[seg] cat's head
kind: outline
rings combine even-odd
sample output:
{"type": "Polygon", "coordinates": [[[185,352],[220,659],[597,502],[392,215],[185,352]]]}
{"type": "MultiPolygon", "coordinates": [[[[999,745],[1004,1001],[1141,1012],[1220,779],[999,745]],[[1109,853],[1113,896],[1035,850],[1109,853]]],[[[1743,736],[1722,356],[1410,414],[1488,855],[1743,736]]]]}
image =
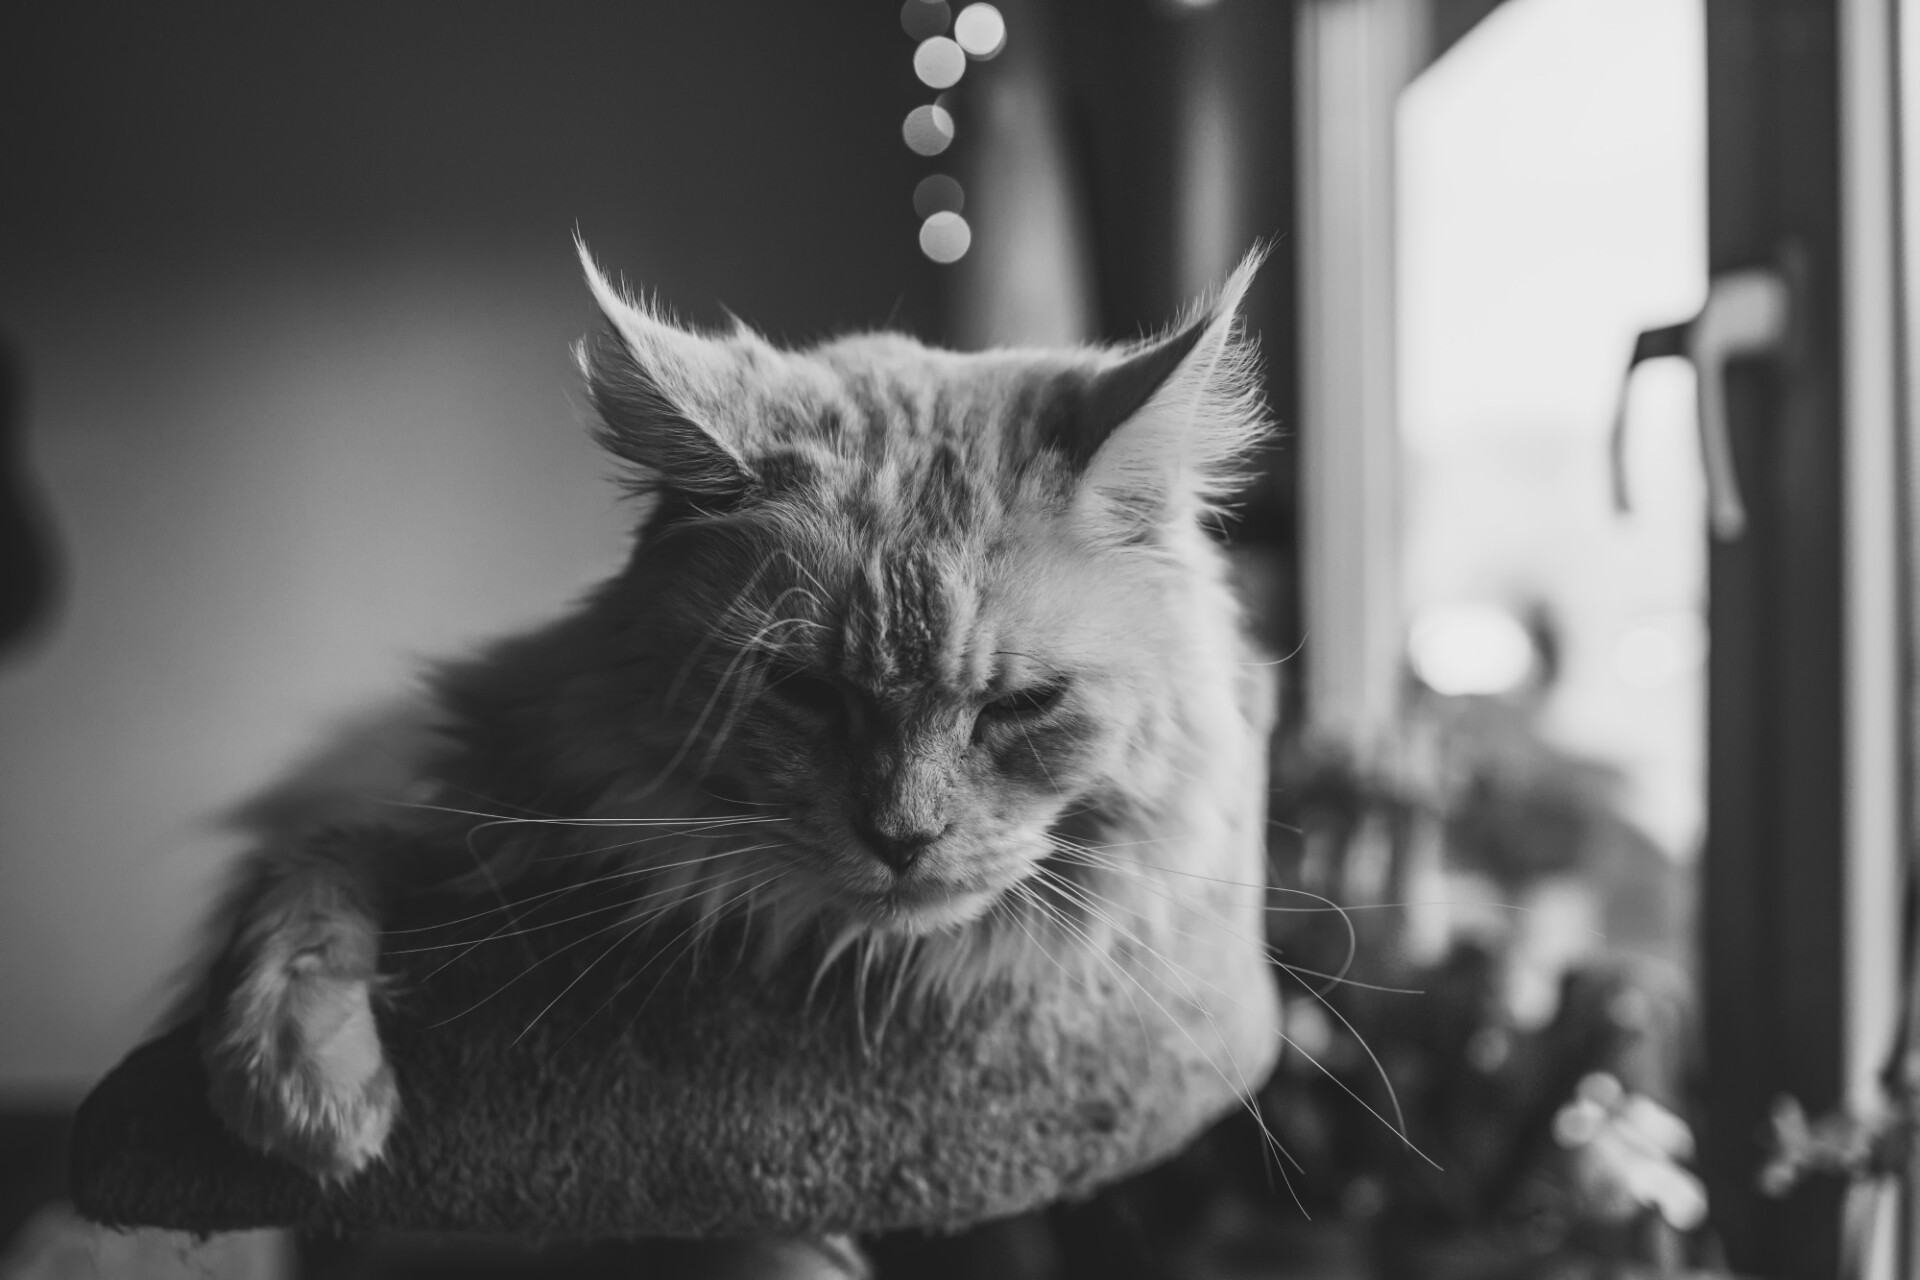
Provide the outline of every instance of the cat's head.
{"type": "Polygon", "coordinates": [[[1232,487],[1263,425],[1236,310],[1257,262],[1249,257],[1216,299],[1165,335],[1125,347],[948,353],[893,334],[852,336],[800,351],[780,350],[746,328],[697,334],[620,294],[582,253],[604,321],[578,352],[604,444],[629,467],[645,511],[632,563],[594,605],[629,652],[638,695],[621,706],[650,764],[622,785],[645,792],[663,771],[763,816],[756,864],[781,880],[781,896],[883,931],[927,932],[978,917],[1047,856],[1060,822],[1094,805],[1154,804],[1157,791],[1180,783],[1177,744],[1200,714],[1195,687],[1214,688],[1237,621],[1201,520],[1232,487]]]}

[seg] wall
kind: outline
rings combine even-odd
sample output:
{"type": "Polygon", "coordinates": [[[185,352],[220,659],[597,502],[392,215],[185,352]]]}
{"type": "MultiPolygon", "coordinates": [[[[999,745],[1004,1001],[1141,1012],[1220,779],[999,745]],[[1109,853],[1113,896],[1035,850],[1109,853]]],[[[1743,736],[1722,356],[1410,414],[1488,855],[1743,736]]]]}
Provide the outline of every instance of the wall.
{"type": "Polygon", "coordinates": [[[415,661],[549,611],[617,556],[624,517],[581,430],[566,348],[591,315],[570,254],[577,225],[603,259],[703,321],[719,321],[722,304],[792,339],[889,320],[924,331],[939,312],[939,279],[917,254],[908,195],[920,169],[898,143],[898,120],[916,96],[892,6],[691,3],[155,8],[50,5],[12,20],[0,56],[0,147],[7,193],[0,237],[0,331],[27,373],[27,453],[56,523],[65,597],[44,636],[0,664],[0,1101],[70,1099],[137,1039],[227,851],[209,819],[344,710],[402,684],[415,661]]]}

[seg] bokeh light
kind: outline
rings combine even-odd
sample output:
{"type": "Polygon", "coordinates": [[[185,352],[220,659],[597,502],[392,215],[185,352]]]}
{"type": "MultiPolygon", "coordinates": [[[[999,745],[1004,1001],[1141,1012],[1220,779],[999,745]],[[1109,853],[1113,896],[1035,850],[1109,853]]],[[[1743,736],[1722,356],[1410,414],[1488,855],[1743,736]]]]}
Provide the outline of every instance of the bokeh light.
{"type": "Polygon", "coordinates": [[[942,107],[935,105],[922,105],[913,109],[907,116],[903,125],[903,138],[910,149],[923,157],[941,154],[953,141],[954,127],[951,115],[942,107]]]}
{"type": "Polygon", "coordinates": [[[986,3],[972,3],[962,10],[954,23],[954,38],[965,52],[972,57],[983,60],[991,59],[999,54],[1005,46],[1007,32],[1004,17],[994,5],[986,3]]]}
{"type": "Polygon", "coordinates": [[[921,42],[915,52],[913,62],[915,73],[924,84],[937,90],[944,90],[958,83],[966,69],[967,56],[959,44],[945,36],[935,36],[921,42]]]}
{"type": "Polygon", "coordinates": [[[1409,659],[1418,678],[1430,688],[1444,695],[1492,695],[1518,690],[1534,673],[1538,659],[1532,638],[1519,618],[1505,608],[1484,604],[1465,604],[1435,607],[1424,612],[1413,626],[1409,642],[1409,659]]]}
{"type": "Polygon", "coordinates": [[[960,182],[947,174],[937,173],[923,178],[914,189],[912,200],[915,213],[923,219],[945,212],[958,214],[964,210],[965,194],[960,182]]]}
{"type": "Polygon", "coordinates": [[[922,252],[935,263],[948,264],[958,261],[967,252],[971,242],[971,230],[965,219],[955,212],[936,212],[925,219],[920,230],[919,239],[922,252]]]}
{"type": "Polygon", "coordinates": [[[948,29],[951,18],[951,10],[945,0],[905,0],[900,13],[901,24],[907,35],[918,41],[945,34],[948,29]]]}

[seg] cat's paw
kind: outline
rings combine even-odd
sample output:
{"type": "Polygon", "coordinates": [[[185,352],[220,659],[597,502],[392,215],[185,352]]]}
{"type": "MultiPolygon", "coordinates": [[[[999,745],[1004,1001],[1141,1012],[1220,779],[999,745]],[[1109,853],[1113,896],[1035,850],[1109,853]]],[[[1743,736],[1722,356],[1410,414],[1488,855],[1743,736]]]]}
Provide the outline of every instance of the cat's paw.
{"type": "Polygon", "coordinates": [[[248,1144],[292,1161],[324,1181],[344,1181],[381,1157],[399,1109],[399,1091],[381,1045],[373,1013],[369,976],[339,973],[326,949],[308,949],[281,960],[256,957],[209,1015],[203,1042],[215,1113],[248,1144]]]}

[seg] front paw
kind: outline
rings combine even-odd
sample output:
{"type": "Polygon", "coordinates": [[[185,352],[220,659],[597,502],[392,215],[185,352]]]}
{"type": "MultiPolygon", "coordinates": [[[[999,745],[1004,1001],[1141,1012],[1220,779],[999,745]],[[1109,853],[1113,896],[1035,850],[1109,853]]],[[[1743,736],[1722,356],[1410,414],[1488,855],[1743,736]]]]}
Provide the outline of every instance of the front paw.
{"type": "Polygon", "coordinates": [[[256,967],[211,1014],[203,1048],[211,1079],[211,1101],[218,1116],[253,1147],[285,1157],[324,1181],[343,1181],[381,1157],[400,1104],[392,1070],[385,1060],[372,1011],[368,979],[325,973],[320,958],[310,953],[273,968],[256,967]]]}

